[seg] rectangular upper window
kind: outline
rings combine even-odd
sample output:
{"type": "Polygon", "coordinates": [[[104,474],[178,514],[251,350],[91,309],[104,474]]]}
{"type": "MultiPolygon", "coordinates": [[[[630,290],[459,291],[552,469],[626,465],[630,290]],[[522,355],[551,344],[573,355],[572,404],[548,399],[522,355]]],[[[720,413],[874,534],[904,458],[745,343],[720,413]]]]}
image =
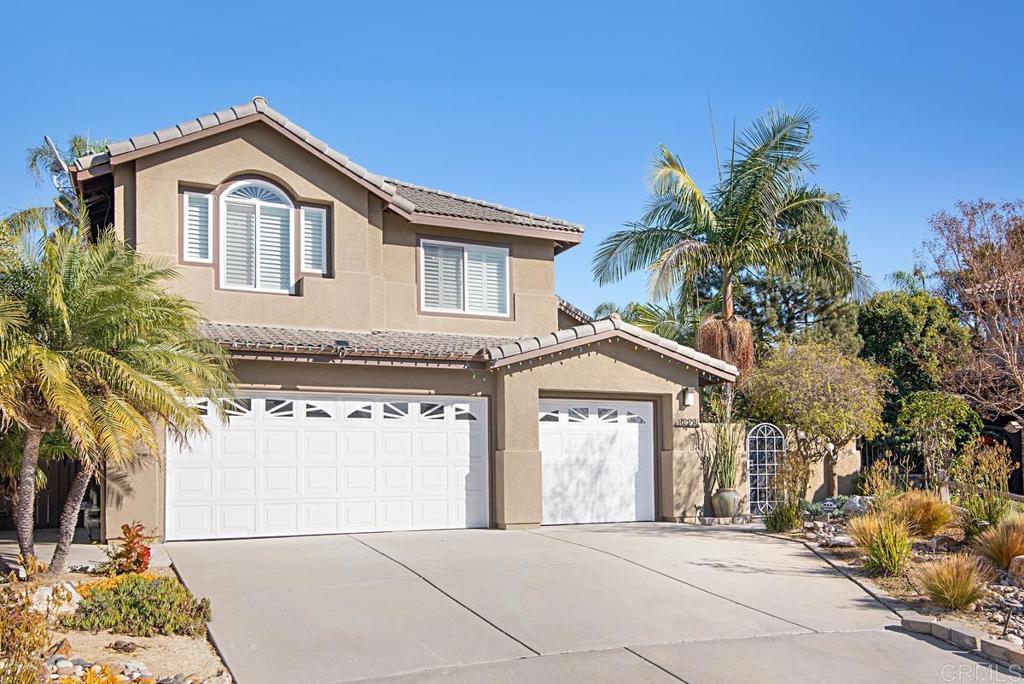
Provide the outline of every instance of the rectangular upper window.
{"type": "Polygon", "coordinates": [[[183,256],[185,261],[202,262],[212,262],[212,198],[206,194],[191,192],[183,192],[183,220],[184,224],[183,247],[183,256]]]}
{"type": "Polygon", "coordinates": [[[314,207],[301,207],[302,241],[302,268],[303,272],[324,274],[327,270],[326,245],[327,215],[326,209],[314,207]]]}
{"type": "Polygon", "coordinates": [[[421,309],[430,312],[505,316],[509,315],[508,249],[504,247],[489,246],[432,240],[422,240],[421,245],[421,309]]]}

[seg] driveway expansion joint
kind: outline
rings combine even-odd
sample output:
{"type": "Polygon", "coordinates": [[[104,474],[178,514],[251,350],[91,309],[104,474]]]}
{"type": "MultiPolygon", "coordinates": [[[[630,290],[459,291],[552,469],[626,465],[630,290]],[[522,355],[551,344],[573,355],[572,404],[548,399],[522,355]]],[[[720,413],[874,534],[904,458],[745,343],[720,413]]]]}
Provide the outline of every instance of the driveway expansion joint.
{"type": "Polygon", "coordinates": [[[525,530],[529,533],[552,540],[574,545],[607,555],[697,590],[733,604],[790,624],[812,633],[818,633],[818,630],[766,611],[717,593],[687,581],[612,552],[578,542],[549,535],[533,530],[525,530]]]}
{"type": "Polygon", "coordinates": [[[623,647],[623,649],[632,655],[676,680],[685,684],[689,684],[688,682],[669,670],[639,653],[628,646],[623,647]]]}
{"type": "Polygon", "coordinates": [[[350,535],[351,538],[390,561],[402,567],[417,577],[431,587],[459,606],[490,626],[497,631],[529,651],[535,656],[541,656],[540,652],[513,635],[478,612],[453,596],[419,572],[377,548],[355,535],[350,535]]]}

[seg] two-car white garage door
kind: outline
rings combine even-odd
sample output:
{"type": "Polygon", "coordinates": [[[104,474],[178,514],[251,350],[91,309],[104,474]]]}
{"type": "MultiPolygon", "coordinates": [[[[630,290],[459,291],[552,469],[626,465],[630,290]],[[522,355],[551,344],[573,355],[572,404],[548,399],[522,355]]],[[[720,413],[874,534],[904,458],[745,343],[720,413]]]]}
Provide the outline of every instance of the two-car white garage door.
{"type": "MultiPolygon", "coordinates": [[[[225,403],[230,422],[224,425],[208,402],[201,403],[209,433],[181,445],[170,439],[167,446],[166,538],[170,540],[279,536],[397,530],[481,527],[488,526],[488,421],[486,400],[474,398],[250,393],[225,403]]],[[[541,400],[538,426],[542,459],[543,523],[550,524],[654,520],[653,406],[644,402],[541,400]]]]}
{"type": "Polygon", "coordinates": [[[485,399],[463,398],[289,394],[248,394],[227,402],[230,421],[225,426],[207,403],[202,405],[210,433],[183,446],[170,441],[167,447],[166,536],[168,540],[275,536],[392,530],[483,527],[488,525],[488,452],[487,407],[485,399]]]}

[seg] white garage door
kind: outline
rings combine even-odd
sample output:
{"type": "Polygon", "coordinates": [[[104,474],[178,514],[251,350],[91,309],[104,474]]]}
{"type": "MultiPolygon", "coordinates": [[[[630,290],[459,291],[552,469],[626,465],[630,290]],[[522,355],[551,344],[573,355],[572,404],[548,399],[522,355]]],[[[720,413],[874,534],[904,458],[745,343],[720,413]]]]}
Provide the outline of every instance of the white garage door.
{"type": "Polygon", "coordinates": [[[183,447],[169,440],[167,451],[166,537],[172,539],[231,538],[393,530],[480,527],[488,526],[487,407],[484,399],[292,394],[245,394],[227,403],[230,420],[225,426],[206,403],[202,404],[210,434],[183,447]]]}
{"type": "Polygon", "coordinates": [[[585,401],[573,400],[541,400],[539,420],[543,486],[543,524],[560,524],[631,521],[654,520],[653,404],[644,402],[585,401]]]}

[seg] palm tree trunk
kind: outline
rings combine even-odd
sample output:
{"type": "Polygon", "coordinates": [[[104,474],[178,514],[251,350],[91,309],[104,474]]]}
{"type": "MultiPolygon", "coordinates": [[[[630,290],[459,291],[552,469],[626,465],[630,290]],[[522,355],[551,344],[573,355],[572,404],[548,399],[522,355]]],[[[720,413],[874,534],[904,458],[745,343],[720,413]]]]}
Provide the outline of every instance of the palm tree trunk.
{"type": "Polygon", "coordinates": [[[75,477],[66,498],[60,519],[60,529],[58,541],[49,568],[49,574],[55,575],[63,572],[67,561],[70,549],[76,529],[79,512],[90,481],[95,471],[95,465],[90,461],[82,464],[81,468],[75,477]]]}
{"type": "Polygon", "coordinates": [[[732,275],[727,272],[723,274],[722,291],[722,310],[723,320],[731,320],[734,315],[734,307],[732,275]]]}
{"type": "Polygon", "coordinates": [[[17,532],[20,552],[23,558],[35,557],[34,540],[34,518],[36,482],[36,473],[38,465],[39,451],[44,432],[32,426],[25,428],[22,456],[18,480],[18,493],[17,502],[14,512],[14,520],[17,532]]]}

